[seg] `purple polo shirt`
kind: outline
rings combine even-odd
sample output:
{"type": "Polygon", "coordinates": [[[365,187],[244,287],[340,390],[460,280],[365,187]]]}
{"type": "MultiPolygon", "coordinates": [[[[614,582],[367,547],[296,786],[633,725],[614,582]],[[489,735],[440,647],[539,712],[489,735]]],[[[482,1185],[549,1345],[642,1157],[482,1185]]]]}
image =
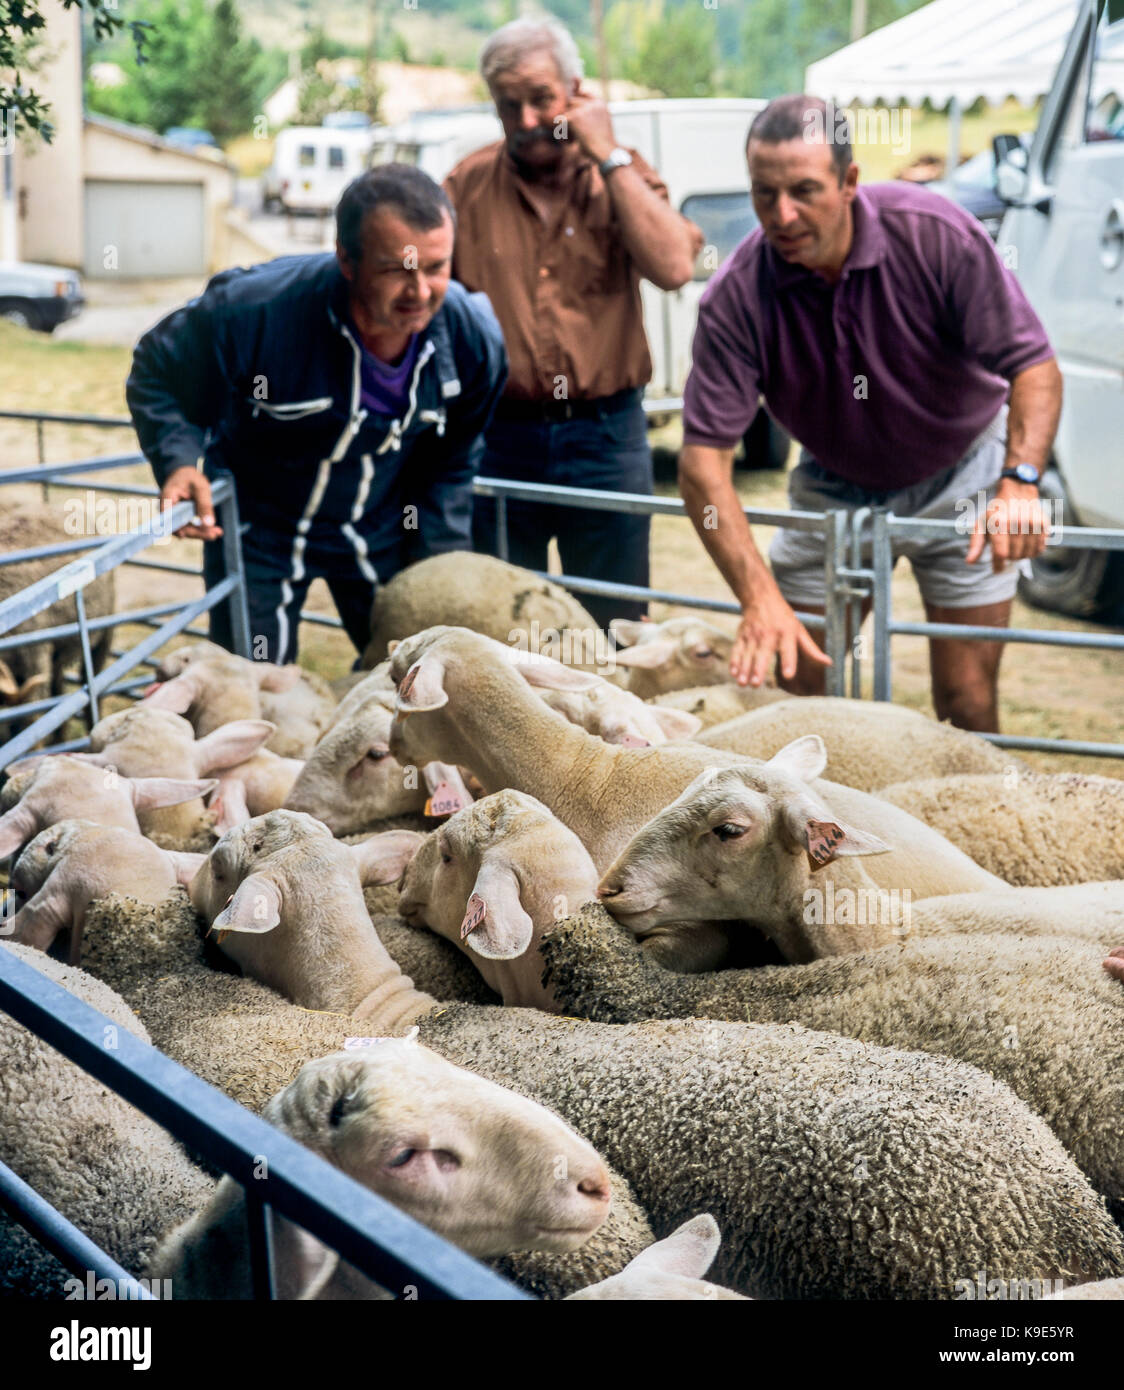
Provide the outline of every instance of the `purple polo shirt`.
{"type": "Polygon", "coordinates": [[[389,364],[376,357],[361,344],[361,403],[368,411],[391,416],[401,416],[408,403],[409,385],[418,353],[419,343],[418,334],[413,334],[403,355],[397,364],[389,364]]]}
{"type": "Polygon", "coordinates": [[[997,414],[1017,373],[1054,355],[1044,329],[980,223],[942,196],[904,182],[859,187],[853,206],[855,238],[836,285],[801,267],[787,263],[768,246],[760,227],[748,236],[721,267],[702,296],[684,402],[684,442],[724,448],[737,444],[763,398],[774,416],[829,471],[869,489],[888,490],[911,486],[954,465],[997,414]]]}

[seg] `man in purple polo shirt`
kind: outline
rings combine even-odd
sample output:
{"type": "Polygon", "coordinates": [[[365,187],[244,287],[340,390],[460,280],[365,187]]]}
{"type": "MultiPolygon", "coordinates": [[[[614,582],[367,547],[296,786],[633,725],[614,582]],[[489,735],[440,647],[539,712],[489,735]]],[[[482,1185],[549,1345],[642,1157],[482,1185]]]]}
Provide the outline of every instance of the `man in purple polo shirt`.
{"type": "MultiPolygon", "coordinates": [[[[722,266],[702,298],[685,398],[680,489],[702,541],[744,609],[730,668],[739,683],[761,684],[775,659],[781,684],[798,695],[822,693],[827,659],[793,611],[824,612],[822,538],[782,527],[770,548],[771,574],[755,545],[732,482],[733,449],[763,399],[776,419],[805,446],[788,488],[794,509],[887,505],[896,515],[957,520],[982,490],[990,500],[971,532],[936,542],[904,543],[894,551],[909,557],[931,622],[1006,626],[1017,581],[1017,562],[1040,552],[1049,534],[1036,483],[1046,465],[1061,409],[1061,376],[1043,328],[981,226],[959,207],[931,192],[901,183],[860,188],[847,133],[818,99],[797,95],[777,98],[757,116],[749,132],[747,154],[754,207],[761,224],[722,266]],[[990,542],[992,565],[978,563],[990,542]]],[[[931,640],[932,698],[938,718],[978,731],[996,731],[1000,643],[931,640]]]]}

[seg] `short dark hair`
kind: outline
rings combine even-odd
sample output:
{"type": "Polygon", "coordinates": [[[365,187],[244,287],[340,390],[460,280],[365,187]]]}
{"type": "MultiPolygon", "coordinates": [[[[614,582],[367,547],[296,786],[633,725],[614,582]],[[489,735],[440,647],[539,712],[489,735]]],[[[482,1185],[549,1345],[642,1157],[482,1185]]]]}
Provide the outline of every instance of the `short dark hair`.
{"type": "Polygon", "coordinates": [[[828,145],[840,186],[853,159],[849,119],[847,111],[819,98],[803,94],[786,94],[771,101],[754,118],[747,136],[747,146],[753,139],[771,144],[802,138],[812,143],[817,138],[828,145]]]}
{"type": "Polygon", "coordinates": [[[343,192],[336,209],[337,239],[349,260],[356,265],[362,260],[362,227],[367,214],[381,208],[388,208],[398,213],[409,227],[424,231],[433,230],[441,226],[447,216],[455,224],[455,215],[451,202],[442,188],[428,175],[414,166],[400,163],[388,163],[373,167],[354,179],[343,192]]]}

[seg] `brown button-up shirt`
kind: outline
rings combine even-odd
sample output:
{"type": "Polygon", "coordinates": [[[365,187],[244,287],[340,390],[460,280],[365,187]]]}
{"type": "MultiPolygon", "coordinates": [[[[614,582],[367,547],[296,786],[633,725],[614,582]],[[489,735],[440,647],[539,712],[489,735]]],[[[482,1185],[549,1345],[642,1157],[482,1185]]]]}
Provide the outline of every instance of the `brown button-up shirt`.
{"type": "MultiPolygon", "coordinates": [[[[546,191],[522,181],[502,141],[470,154],[449,173],[443,185],[458,214],[452,273],[469,289],[487,293],[503,330],[510,363],[506,399],[594,399],[645,385],[651,378],[651,362],[643,325],[638,271],[624,245],[605,180],[593,162],[583,156],[572,161],[562,190],[546,191]]],[[[656,192],[667,199],[667,187],[634,149],[633,166],[656,192]]]]}

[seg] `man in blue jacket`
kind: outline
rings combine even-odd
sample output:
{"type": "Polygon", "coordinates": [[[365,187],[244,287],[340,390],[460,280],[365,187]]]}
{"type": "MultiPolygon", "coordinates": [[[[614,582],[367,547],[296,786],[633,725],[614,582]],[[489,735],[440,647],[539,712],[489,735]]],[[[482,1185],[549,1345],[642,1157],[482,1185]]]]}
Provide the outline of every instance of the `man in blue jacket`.
{"type": "MultiPolygon", "coordinates": [[[[507,361],[500,328],[487,299],[450,280],[455,218],[440,186],[413,167],[388,164],[364,173],[346,189],[337,208],[337,253],[288,257],[215,275],[201,295],[161,321],[138,342],[125,392],[141,447],[153,467],[165,506],[190,499],[197,521],[176,534],[206,540],[204,570],[209,587],[223,575],[209,481],[219,469],[233,474],[241,514],[253,657],[279,663],[295,660],[299,614],[311,580],[325,578],[349,637],[360,651],[368,638],[370,609],[376,586],[414,559],[471,546],[472,484],[480,452],[479,439],[507,377],[507,361]]],[[[230,647],[230,623],[224,605],[212,611],[211,636],[230,647]]]]}

